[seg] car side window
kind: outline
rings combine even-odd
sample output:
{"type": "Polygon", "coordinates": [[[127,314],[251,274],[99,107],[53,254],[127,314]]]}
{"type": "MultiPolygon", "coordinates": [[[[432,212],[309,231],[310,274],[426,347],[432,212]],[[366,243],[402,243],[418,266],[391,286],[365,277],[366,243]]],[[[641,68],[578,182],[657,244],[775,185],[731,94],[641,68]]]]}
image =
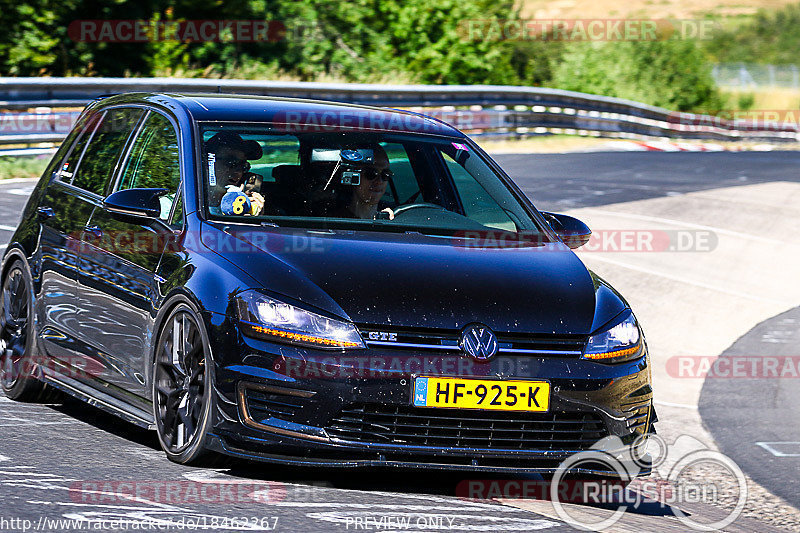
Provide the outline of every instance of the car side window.
{"type": "MultiPolygon", "coordinates": [[[[169,193],[161,197],[161,211],[160,218],[168,223],[180,182],[180,164],[177,133],[169,120],[159,113],[151,111],[134,143],[122,174],[119,190],[134,188],[167,188],[169,193]]],[[[182,211],[179,218],[182,222],[182,211]]],[[[180,202],[175,208],[180,207],[180,202]]]]}
{"type": "Polygon", "coordinates": [[[177,196],[173,204],[174,204],[172,216],[168,224],[174,228],[179,229],[183,227],[184,223],[184,219],[183,200],[181,192],[179,190],[177,196]]]}
{"type": "Polygon", "coordinates": [[[95,128],[97,125],[101,116],[100,114],[95,114],[83,123],[76,126],[81,129],[76,140],[66,156],[57,172],[57,179],[65,183],[71,184],[73,180],[75,171],[86,146],[91,138],[95,128]]]}
{"type": "Polygon", "coordinates": [[[119,158],[133,129],[143,113],[142,109],[132,108],[112,108],[104,114],[81,158],[72,181],[72,185],[102,196],[107,189],[108,184],[114,173],[119,158]]]}
{"type": "Polygon", "coordinates": [[[481,182],[471,175],[462,165],[457,162],[447,153],[441,152],[442,156],[460,197],[466,216],[486,226],[508,231],[518,231],[517,225],[502,206],[484,187],[481,182]]]}

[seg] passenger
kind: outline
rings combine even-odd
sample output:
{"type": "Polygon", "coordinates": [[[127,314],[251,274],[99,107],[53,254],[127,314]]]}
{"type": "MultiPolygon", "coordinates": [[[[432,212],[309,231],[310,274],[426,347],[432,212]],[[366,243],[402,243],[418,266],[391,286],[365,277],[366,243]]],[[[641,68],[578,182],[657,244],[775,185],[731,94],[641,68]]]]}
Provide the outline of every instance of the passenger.
{"type": "MultiPolygon", "coordinates": [[[[360,183],[351,187],[351,191],[345,197],[345,203],[330,215],[334,217],[346,218],[375,219],[378,212],[378,205],[385,193],[388,182],[393,176],[387,154],[381,145],[373,146],[373,162],[362,170],[360,183]]],[[[393,218],[390,210],[385,210],[389,213],[389,218],[393,218]]]]}
{"type": "Polygon", "coordinates": [[[336,207],[336,188],[331,186],[330,180],[335,164],[331,162],[312,161],[312,154],[315,147],[311,144],[303,144],[300,149],[299,157],[300,161],[301,177],[297,180],[291,199],[288,203],[290,212],[295,216],[307,216],[312,217],[323,216],[336,207]]]}
{"type": "MultiPolygon", "coordinates": [[[[220,206],[223,197],[228,191],[230,186],[240,187],[246,189],[244,186],[246,181],[256,175],[248,172],[250,168],[249,160],[256,160],[261,158],[263,153],[261,146],[255,141],[245,141],[239,134],[225,131],[216,134],[205,143],[205,149],[208,154],[214,154],[213,176],[209,175],[209,208],[212,214],[222,214],[220,206]]],[[[265,199],[259,192],[252,190],[244,190],[254,208],[250,214],[256,215],[260,214],[264,207],[265,199]]]]}

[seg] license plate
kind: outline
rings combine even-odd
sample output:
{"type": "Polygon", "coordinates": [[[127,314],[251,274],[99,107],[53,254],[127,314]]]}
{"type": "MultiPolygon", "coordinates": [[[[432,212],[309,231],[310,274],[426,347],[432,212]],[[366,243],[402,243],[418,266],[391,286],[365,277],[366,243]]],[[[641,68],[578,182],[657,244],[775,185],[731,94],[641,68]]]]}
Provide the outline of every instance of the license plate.
{"type": "Polygon", "coordinates": [[[535,381],[511,380],[507,381],[432,377],[416,377],[414,384],[414,394],[413,401],[415,406],[469,409],[512,411],[546,412],[549,408],[550,384],[544,381],[535,381]]]}

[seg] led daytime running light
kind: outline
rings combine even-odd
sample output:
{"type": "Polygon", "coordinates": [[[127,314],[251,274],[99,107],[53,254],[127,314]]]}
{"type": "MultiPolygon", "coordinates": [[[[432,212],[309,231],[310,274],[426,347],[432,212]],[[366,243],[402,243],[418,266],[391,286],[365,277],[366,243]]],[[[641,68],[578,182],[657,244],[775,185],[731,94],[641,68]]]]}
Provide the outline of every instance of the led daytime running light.
{"type": "Polygon", "coordinates": [[[620,357],[624,357],[632,354],[636,352],[640,349],[640,345],[638,342],[635,346],[625,349],[602,353],[586,353],[585,356],[587,359],[600,360],[613,358],[620,357]]]}
{"type": "Polygon", "coordinates": [[[265,327],[249,323],[244,323],[251,328],[254,332],[269,336],[278,337],[287,340],[296,341],[333,347],[340,347],[344,348],[353,347],[359,347],[359,343],[344,341],[337,341],[330,339],[323,338],[265,327]]]}

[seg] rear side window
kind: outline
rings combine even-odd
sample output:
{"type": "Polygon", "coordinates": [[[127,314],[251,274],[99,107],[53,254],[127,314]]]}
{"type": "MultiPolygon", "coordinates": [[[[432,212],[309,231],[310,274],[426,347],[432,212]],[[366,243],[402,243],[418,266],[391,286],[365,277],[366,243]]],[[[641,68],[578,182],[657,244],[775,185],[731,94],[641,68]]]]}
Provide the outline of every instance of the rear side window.
{"type": "Polygon", "coordinates": [[[82,129],[79,133],[76,141],[67,155],[57,173],[59,180],[66,183],[72,183],[75,171],[86,147],[98,123],[101,115],[97,114],[75,127],[82,129]]]}
{"type": "Polygon", "coordinates": [[[103,195],[113,174],[120,156],[132,131],[143,113],[142,109],[128,108],[116,108],[106,111],[84,151],[72,180],[72,185],[99,195],[103,195]]]}
{"type": "Polygon", "coordinates": [[[133,144],[130,155],[125,165],[119,189],[142,188],[162,188],[169,189],[169,193],[161,197],[161,220],[168,221],[180,182],[180,165],[177,133],[173,126],[167,118],[158,113],[152,112],[147,118],[144,125],[133,144]]]}

